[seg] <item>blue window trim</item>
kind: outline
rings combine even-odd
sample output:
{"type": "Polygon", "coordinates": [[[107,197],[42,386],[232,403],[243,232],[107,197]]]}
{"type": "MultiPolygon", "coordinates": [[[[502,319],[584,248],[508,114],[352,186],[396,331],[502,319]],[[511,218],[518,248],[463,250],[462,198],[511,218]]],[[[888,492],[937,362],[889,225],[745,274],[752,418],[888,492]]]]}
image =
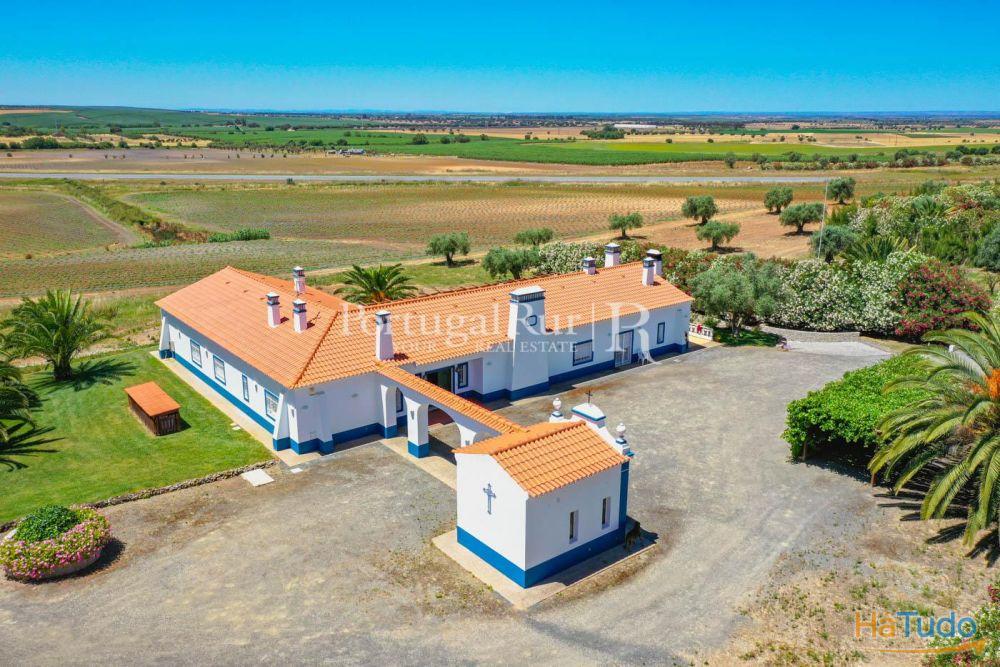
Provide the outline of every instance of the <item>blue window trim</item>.
{"type": "Polygon", "coordinates": [[[247,377],[244,373],[242,376],[242,387],[243,397],[244,401],[248,402],[250,401],[249,390],[249,382],[247,377]]]}
{"type": "Polygon", "coordinates": [[[219,357],[213,354],[213,376],[215,380],[224,386],[226,385],[225,362],[219,357]],[[220,379],[219,375],[219,364],[221,364],[222,376],[220,379]]]}
{"type": "Polygon", "coordinates": [[[268,413],[268,398],[273,399],[277,410],[277,406],[279,402],[277,395],[265,389],[265,398],[264,407],[265,417],[272,421],[274,421],[277,415],[276,413],[273,415],[268,413]]]}
{"type": "Polygon", "coordinates": [[[572,365],[575,366],[587,364],[593,362],[594,357],[593,340],[591,339],[574,343],[572,349],[572,365]],[[577,347],[587,343],[591,345],[589,358],[577,360],[577,347]]]}
{"type": "Polygon", "coordinates": [[[456,380],[456,386],[460,389],[469,387],[469,366],[468,362],[464,362],[455,366],[456,380]]]}
{"type": "Polygon", "coordinates": [[[192,363],[196,366],[200,368],[202,367],[202,346],[193,339],[189,339],[190,347],[190,355],[192,363]],[[197,349],[197,356],[195,353],[195,349],[197,349]]]}
{"type": "Polygon", "coordinates": [[[657,330],[656,343],[661,344],[665,341],[665,322],[661,322],[657,324],[657,330]]]}

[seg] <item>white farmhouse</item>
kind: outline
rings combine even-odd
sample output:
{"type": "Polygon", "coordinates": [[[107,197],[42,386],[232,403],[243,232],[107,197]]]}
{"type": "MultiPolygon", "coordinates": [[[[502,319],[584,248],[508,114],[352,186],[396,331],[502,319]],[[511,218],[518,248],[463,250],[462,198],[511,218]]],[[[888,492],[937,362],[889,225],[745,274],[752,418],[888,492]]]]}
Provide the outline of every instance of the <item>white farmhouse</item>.
{"type": "Polygon", "coordinates": [[[405,429],[411,455],[419,457],[429,454],[428,413],[440,409],[457,423],[463,446],[522,428],[479,404],[499,398],[517,398],[545,390],[553,383],[635,363],[641,359],[685,349],[692,299],[663,278],[659,254],[654,251],[641,262],[620,265],[617,244],[608,244],[603,268],[587,257],[578,272],[388,302],[375,313],[308,286],[302,268],[294,268],[292,282],[227,267],[158,301],[162,314],[159,355],[175,359],[272,434],[273,448],[330,453],[338,444],[371,434],[390,437],[405,429]]]}
{"type": "Polygon", "coordinates": [[[604,414],[592,403],[575,407],[568,421],[556,410],[550,422],[537,424],[456,450],[457,541],[518,585],[527,587],[625,541],[630,451],[624,437],[624,428],[620,426],[618,439],[613,439],[606,429],[604,414]]]}

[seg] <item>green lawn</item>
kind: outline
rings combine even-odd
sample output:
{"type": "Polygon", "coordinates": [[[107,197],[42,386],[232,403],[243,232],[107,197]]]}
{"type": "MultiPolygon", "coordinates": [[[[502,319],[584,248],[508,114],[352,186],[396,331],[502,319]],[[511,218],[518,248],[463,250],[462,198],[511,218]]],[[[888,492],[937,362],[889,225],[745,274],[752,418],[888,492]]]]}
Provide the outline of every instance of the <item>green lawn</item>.
{"type": "MultiPolygon", "coordinates": [[[[405,274],[410,277],[414,286],[441,289],[448,289],[464,286],[488,284],[495,281],[482,268],[481,263],[476,260],[456,258],[456,266],[449,268],[443,261],[404,265],[405,274]]],[[[335,273],[309,277],[308,282],[312,285],[334,285],[341,284],[344,273],[335,273]]]]}
{"type": "Polygon", "coordinates": [[[42,505],[90,502],[146,488],[157,487],[268,459],[268,450],[244,431],[231,431],[230,420],[143,349],[84,361],[76,384],[51,385],[48,373],[38,372],[30,378],[44,399],[43,408],[35,414],[40,432],[0,451],[0,522],[16,518],[42,505]],[[182,405],[181,414],[188,427],[178,433],[157,437],[151,436],[129,410],[123,388],[150,380],[154,380],[182,405]]]}

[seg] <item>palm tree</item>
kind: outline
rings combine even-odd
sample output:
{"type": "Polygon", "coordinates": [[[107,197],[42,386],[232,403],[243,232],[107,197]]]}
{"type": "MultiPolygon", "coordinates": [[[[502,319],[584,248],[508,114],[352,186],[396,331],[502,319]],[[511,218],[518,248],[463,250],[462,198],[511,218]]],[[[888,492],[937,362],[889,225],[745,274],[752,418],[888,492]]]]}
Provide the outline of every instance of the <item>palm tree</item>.
{"type": "Polygon", "coordinates": [[[926,392],[926,396],[888,414],[881,421],[878,428],[886,443],[872,458],[869,467],[873,474],[901,466],[900,474],[893,487],[896,492],[928,466],[941,469],[926,491],[921,510],[923,519],[943,517],[958,493],[967,487],[976,497],[968,511],[964,541],[971,544],[978,532],[998,520],[1000,466],[1000,316],[967,312],[966,316],[977,331],[957,329],[926,334],[924,340],[933,344],[906,352],[921,359],[922,374],[892,383],[888,389],[919,388],[926,392]]]}
{"type": "Polygon", "coordinates": [[[851,262],[884,261],[894,252],[908,250],[910,246],[905,239],[880,235],[864,237],[856,241],[843,251],[844,258],[851,262]]]}
{"type": "Polygon", "coordinates": [[[406,298],[416,294],[416,288],[410,284],[410,277],[405,274],[401,264],[381,266],[365,268],[355,265],[345,274],[344,286],[335,291],[339,294],[343,294],[346,300],[356,303],[368,305],[406,298]]]}
{"type": "Polygon", "coordinates": [[[108,326],[92,313],[89,302],[84,301],[80,296],[74,298],[70,291],[49,291],[36,301],[28,298],[22,299],[22,303],[13,309],[2,327],[4,343],[10,352],[20,357],[41,356],[52,366],[54,378],[59,381],[70,379],[73,375],[72,360],[82,350],[110,337],[108,326]]]}
{"type": "Polygon", "coordinates": [[[30,410],[40,404],[37,394],[23,383],[19,369],[6,360],[0,358],[0,446],[8,443],[12,434],[17,431],[20,426],[33,423],[30,410]]]}

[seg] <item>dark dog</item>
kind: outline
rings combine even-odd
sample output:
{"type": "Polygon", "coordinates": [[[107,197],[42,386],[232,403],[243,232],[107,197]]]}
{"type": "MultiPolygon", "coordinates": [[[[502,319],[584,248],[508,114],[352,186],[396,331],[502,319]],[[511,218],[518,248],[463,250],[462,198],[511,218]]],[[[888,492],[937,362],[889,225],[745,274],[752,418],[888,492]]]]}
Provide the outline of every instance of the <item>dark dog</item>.
{"type": "Polygon", "coordinates": [[[632,548],[641,538],[641,530],[639,521],[634,521],[632,527],[626,532],[625,539],[624,548],[626,551],[632,548]]]}

